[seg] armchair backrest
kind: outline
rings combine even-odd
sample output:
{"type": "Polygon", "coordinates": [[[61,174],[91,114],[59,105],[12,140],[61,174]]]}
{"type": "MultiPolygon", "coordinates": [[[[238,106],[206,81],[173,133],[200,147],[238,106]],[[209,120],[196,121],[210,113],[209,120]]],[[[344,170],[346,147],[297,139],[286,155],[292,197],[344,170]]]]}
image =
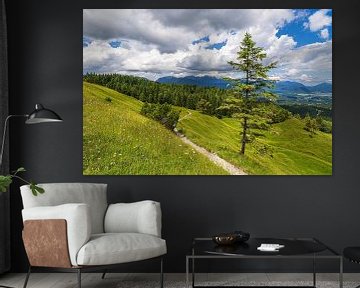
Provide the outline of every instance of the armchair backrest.
{"type": "Polygon", "coordinates": [[[84,203],[88,205],[90,211],[92,227],[92,233],[95,234],[104,232],[104,219],[108,204],[107,203],[107,184],[87,183],[50,183],[46,184],[39,184],[40,187],[44,188],[45,193],[34,197],[28,184],[20,187],[23,204],[24,209],[29,208],[43,206],[55,206],[70,203],[84,203]]]}

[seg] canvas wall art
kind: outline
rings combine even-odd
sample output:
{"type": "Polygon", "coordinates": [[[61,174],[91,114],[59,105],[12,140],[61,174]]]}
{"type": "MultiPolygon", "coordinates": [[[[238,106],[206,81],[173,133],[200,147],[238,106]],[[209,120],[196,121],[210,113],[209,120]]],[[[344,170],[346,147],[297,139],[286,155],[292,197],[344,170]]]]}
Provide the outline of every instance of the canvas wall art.
{"type": "Polygon", "coordinates": [[[158,9],[83,9],[83,175],[332,175],[332,9],[326,9],[158,9]]]}

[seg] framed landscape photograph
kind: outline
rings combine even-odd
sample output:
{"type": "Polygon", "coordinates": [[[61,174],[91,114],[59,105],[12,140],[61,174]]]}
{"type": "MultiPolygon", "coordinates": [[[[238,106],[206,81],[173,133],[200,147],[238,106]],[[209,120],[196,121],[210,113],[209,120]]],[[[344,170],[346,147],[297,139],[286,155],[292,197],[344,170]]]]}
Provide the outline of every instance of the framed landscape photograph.
{"type": "Polygon", "coordinates": [[[83,9],[83,175],[332,175],[332,9],[83,9]]]}

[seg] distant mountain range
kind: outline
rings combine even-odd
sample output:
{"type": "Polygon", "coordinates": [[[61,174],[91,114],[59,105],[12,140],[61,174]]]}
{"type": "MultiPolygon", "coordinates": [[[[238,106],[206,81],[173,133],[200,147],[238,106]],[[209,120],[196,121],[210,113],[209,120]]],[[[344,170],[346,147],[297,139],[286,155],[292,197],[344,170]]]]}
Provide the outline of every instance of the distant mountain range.
{"type": "MultiPolygon", "coordinates": [[[[161,77],[162,78],[157,79],[157,82],[162,83],[176,84],[195,85],[205,87],[215,87],[224,89],[229,88],[229,82],[219,78],[208,76],[203,76],[199,77],[193,76],[188,76],[179,78],[171,76],[161,77]]],[[[332,93],[332,84],[327,83],[323,83],[313,86],[306,86],[302,84],[297,82],[287,81],[278,81],[275,85],[274,92],[281,93],[295,93],[297,94],[302,93],[306,94],[321,93],[332,93]]]]}
{"type": "Polygon", "coordinates": [[[280,93],[288,92],[295,93],[302,93],[306,94],[315,93],[331,93],[332,91],[332,84],[327,83],[323,83],[313,86],[306,86],[303,84],[297,82],[287,81],[277,81],[275,85],[274,91],[280,93]]]}

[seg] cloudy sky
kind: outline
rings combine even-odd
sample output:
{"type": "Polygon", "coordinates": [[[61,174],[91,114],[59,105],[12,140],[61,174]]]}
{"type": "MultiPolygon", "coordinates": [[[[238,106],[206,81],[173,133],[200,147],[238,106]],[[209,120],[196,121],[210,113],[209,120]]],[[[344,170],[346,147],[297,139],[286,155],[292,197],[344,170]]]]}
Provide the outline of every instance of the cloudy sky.
{"type": "Polygon", "coordinates": [[[199,10],[189,9],[182,10],[176,9],[171,10],[163,9],[141,10],[83,9],[83,72],[131,74],[146,77],[152,80],[169,75],[177,77],[192,75],[198,76],[207,75],[219,77],[239,77],[227,62],[235,59],[241,41],[246,31],[250,33],[258,46],[263,47],[267,54],[267,61],[278,61],[278,67],[271,72],[271,78],[279,80],[291,80],[310,85],[332,81],[332,11],[327,9],[292,10],[280,9],[261,10],[235,9],[203,9],[199,10]]]}

